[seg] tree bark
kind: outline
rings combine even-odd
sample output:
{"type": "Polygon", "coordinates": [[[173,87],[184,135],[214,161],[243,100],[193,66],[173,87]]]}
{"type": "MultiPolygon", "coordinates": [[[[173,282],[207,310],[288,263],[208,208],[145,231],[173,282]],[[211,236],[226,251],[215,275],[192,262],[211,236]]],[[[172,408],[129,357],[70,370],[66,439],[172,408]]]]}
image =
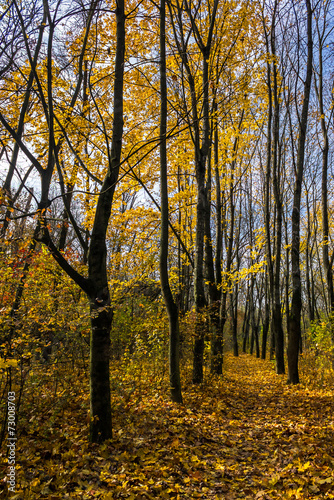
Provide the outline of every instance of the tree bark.
{"type": "Polygon", "coordinates": [[[321,184],[322,192],[322,223],[323,243],[322,247],[323,261],[327,287],[328,305],[328,313],[331,314],[334,312],[334,295],[332,261],[329,256],[329,227],[328,204],[328,166],[329,148],[328,127],[325,120],[323,89],[323,53],[322,55],[324,40],[320,33],[318,25],[317,26],[318,31],[319,59],[319,77],[318,84],[316,87],[319,106],[321,128],[323,137],[322,158],[322,180],[321,184]]]}
{"type": "Polygon", "coordinates": [[[308,41],[307,64],[307,71],[304,86],[304,96],[301,116],[300,119],[297,158],[292,217],[291,266],[292,264],[292,281],[293,289],[290,316],[288,347],[288,383],[295,384],[299,384],[299,373],[298,368],[299,352],[301,337],[301,310],[302,306],[301,293],[300,260],[300,212],[302,183],[304,168],[305,144],[307,127],[309,103],[311,87],[312,75],[313,44],[312,33],[312,10],[310,0],[306,0],[307,14],[307,37],[308,41]]]}
{"type": "Polygon", "coordinates": [[[160,181],[161,203],[161,224],[160,247],[160,275],[161,287],[168,315],[169,323],[169,370],[170,392],[172,401],[182,404],[182,398],[179,359],[180,348],[179,331],[179,312],[170,288],[168,270],[168,251],[169,231],[168,221],[169,217],[168,196],[167,167],[166,133],[167,129],[167,96],[166,73],[165,24],[165,0],[161,0],[160,5],[160,96],[161,100],[160,121],[160,181]]]}
{"type": "Polygon", "coordinates": [[[109,154],[109,168],[101,188],[95,215],[88,258],[88,274],[92,287],[90,294],[91,326],[92,324],[91,339],[90,372],[91,382],[91,398],[90,407],[91,415],[90,438],[92,442],[101,442],[112,437],[111,405],[110,398],[109,364],[110,350],[110,334],[112,315],[108,285],[106,236],[108,227],[115,188],[118,178],[122,147],[123,125],[123,87],[125,40],[125,25],[124,0],[117,0],[116,13],[117,30],[116,34],[117,44],[116,49],[114,95],[114,108],[113,129],[111,150],[109,154]]]}
{"type": "Polygon", "coordinates": [[[216,288],[215,307],[215,331],[211,346],[211,371],[219,375],[222,373],[223,363],[223,328],[220,315],[220,306],[222,295],[221,288],[219,291],[216,284],[221,285],[222,279],[222,267],[221,263],[222,257],[222,208],[220,179],[219,168],[219,147],[218,122],[216,118],[218,110],[217,107],[217,103],[215,100],[214,107],[214,117],[215,121],[214,132],[214,157],[215,173],[216,195],[216,244],[215,267],[216,288]]]}
{"type": "MultiPolygon", "coordinates": [[[[279,155],[279,97],[277,77],[277,60],[273,61],[273,82],[274,104],[273,139],[273,188],[275,200],[276,212],[276,235],[275,256],[273,278],[273,299],[272,322],[275,338],[275,346],[276,374],[285,374],[284,351],[284,335],[282,321],[281,305],[280,284],[281,253],[282,239],[282,212],[283,208],[282,197],[280,186],[279,155]]],[[[273,26],[271,34],[271,44],[273,56],[276,57],[275,34],[275,26],[273,26]]]]}

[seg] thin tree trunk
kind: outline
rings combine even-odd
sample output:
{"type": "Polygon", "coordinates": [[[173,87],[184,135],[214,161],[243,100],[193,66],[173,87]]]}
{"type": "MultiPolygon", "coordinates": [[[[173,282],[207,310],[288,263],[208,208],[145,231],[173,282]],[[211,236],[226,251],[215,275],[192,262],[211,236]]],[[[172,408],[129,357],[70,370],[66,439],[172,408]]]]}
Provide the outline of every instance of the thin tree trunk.
{"type": "Polygon", "coordinates": [[[262,332],[261,356],[261,359],[266,359],[267,342],[270,322],[270,303],[268,295],[269,290],[268,281],[268,277],[266,274],[265,281],[265,309],[263,325],[262,332]]]}
{"type": "Polygon", "coordinates": [[[332,262],[329,256],[329,227],[328,204],[328,165],[329,149],[328,126],[326,126],[323,97],[323,55],[322,57],[323,43],[319,32],[318,30],[319,48],[319,81],[317,91],[319,106],[321,126],[323,138],[322,157],[322,221],[323,243],[322,247],[323,261],[327,287],[328,305],[328,310],[329,314],[334,313],[334,294],[333,279],[332,262]]]}
{"type": "Polygon", "coordinates": [[[246,297],[246,303],[243,322],[242,330],[243,332],[243,343],[242,352],[245,353],[247,352],[247,348],[249,343],[249,299],[250,301],[249,292],[249,285],[248,285],[246,297]]]}
{"type": "Polygon", "coordinates": [[[299,384],[299,379],[298,362],[301,337],[301,310],[302,306],[301,291],[300,262],[300,212],[302,183],[304,168],[305,145],[308,116],[309,101],[310,97],[312,74],[313,43],[312,34],[312,10],[310,0],[306,0],[307,12],[308,55],[307,58],[307,72],[304,87],[304,97],[302,111],[300,121],[298,145],[296,175],[294,191],[292,218],[292,234],[291,251],[292,279],[293,289],[290,316],[290,326],[288,346],[288,382],[292,384],[299,384]]]}
{"type": "MultiPolygon", "coordinates": [[[[45,10],[42,22],[39,28],[39,34],[32,62],[32,65],[28,80],[23,103],[20,111],[20,115],[16,132],[17,139],[21,140],[23,135],[25,118],[29,108],[30,97],[35,76],[35,70],[37,63],[43,40],[43,36],[46,24],[46,13],[45,10]]],[[[4,192],[8,198],[8,206],[4,217],[4,221],[1,230],[1,239],[4,239],[6,231],[8,227],[11,213],[14,203],[11,190],[11,184],[16,167],[19,153],[20,150],[19,143],[16,139],[14,145],[9,168],[3,187],[4,192]]]]}
{"type": "MultiPolygon", "coordinates": [[[[213,373],[222,374],[222,339],[220,326],[219,305],[220,292],[217,285],[221,283],[216,276],[215,278],[215,268],[213,254],[211,230],[211,191],[212,187],[211,182],[211,155],[209,151],[208,162],[208,171],[206,187],[207,195],[207,205],[205,223],[205,247],[206,281],[208,282],[209,302],[209,310],[211,333],[211,372],[213,373]]],[[[217,260],[220,260],[220,254],[216,258],[216,270],[218,266],[218,274],[220,270],[217,260]]],[[[217,239],[222,237],[219,233],[219,229],[217,227],[217,239]]],[[[218,214],[217,220],[217,224],[222,221],[218,214]]],[[[218,167],[216,161],[216,153],[215,156],[216,170],[218,167]]],[[[215,140],[215,150],[217,145],[215,140]]],[[[220,199],[220,189],[218,195],[220,199]]],[[[218,250],[219,252],[219,246],[217,241],[218,250]]],[[[218,189],[216,185],[216,190],[218,189]]]]}
{"type": "Polygon", "coordinates": [[[160,87],[161,105],[160,128],[160,180],[161,202],[161,226],[160,249],[160,274],[161,286],[169,320],[169,368],[170,392],[172,401],[182,403],[181,383],[180,378],[179,355],[180,346],[179,343],[179,317],[178,308],[175,302],[170,288],[168,272],[168,249],[169,231],[168,221],[169,217],[168,196],[167,169],[166,133],[167,129],[167,96],[166,73],[165,24],[165,0],[161,0],[160,5],[160,87]]]}
{"type": "Polygon", "coordinates": [[[285,230],[285,240],[286,254],[285,261],[286,259],[285,272],[285,300],[286,322],[286,327],[288,333],[290,330],[290,303],[289,299],[290,281],[290,249],[288,235],[288,226],[286,218],[285,218],[284,222],[285,230]]]}
{"type": "MultiPolygon", "coordinates": [[[[273,278],[273,298],[272,325],[275,337],[275,347],[276,373],[281,374],[285,373],[284,355],[284,335],[282,322],[280,284],[281,253],[282,231],[282,210],[283,212],[282,196],[280,186],[280,174],[279,167],[280,161],[279,154],[279,98],[277,76],[277,61],[273,62],[273,82],[274,104],[273,141],[273,188],[275,200],[276,214],[276,227],[275,256],[273,278]]],[[[275,29],[274,25],[271,34],[271,42],[272,52],[274,56],[276,55],[275,38],[275,29]]]]}
{"type": "Polygon", "coordinates": [[[305,257],[306,263],[306,287],[308,307],[309,317],[309,321],[312,322],[314,321],[314,305],[312,300],[311,283],[311,260],[312,256],[311,239],[311,217],[309,204],[308,193],[306,189],[306,196],[307,218],[307,230],[306,249],[306,253],[305,257]]]}

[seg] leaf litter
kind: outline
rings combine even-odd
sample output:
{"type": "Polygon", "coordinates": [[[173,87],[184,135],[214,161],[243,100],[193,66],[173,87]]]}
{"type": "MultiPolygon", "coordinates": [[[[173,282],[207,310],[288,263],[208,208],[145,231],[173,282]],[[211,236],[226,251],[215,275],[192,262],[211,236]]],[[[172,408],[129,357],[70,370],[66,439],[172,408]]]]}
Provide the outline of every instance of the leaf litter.
{"type": "MultiPolygon", "coordinates": [[[[223,377],[208,377],[205,383],[196,387],[190,383],[190,371],[184,370],[184,379],[189,379],[183,386],[184,405],[179,405],[169,402],[167,382],[163,378],[158,385],[151,382],[148,366],[143,372],[143,367],[122,372],[115,366],[113,376],[120,381],[113,389],[113,439],[99,446],[87,443],[88,428],[87,415],[88,398],[86,387],[80,380],[72,380],[70,393],[62,407],[56,398],[48,414],[34,411],[32,394],[27,395],[20,422],[17,454],[17,493],[11,499],[102,499],[106,500],[195,499],[233,500],[244,499],[334,499],[334,411],[333,388],[311,389],[302,385],[286,386],[286,377],[275,375],[272,363],[243,354],[237,358],[226,354],[223,377]],[[35,413],[28,420],[24,409],[35,413]]],[[[44,399],[52,398],[45,388],[44,399]]],[[[6,465],[5,453],[1,453],[5,470],[6,465]]],[[[4,480],[1,487],[5,496],[4,480]]]]}

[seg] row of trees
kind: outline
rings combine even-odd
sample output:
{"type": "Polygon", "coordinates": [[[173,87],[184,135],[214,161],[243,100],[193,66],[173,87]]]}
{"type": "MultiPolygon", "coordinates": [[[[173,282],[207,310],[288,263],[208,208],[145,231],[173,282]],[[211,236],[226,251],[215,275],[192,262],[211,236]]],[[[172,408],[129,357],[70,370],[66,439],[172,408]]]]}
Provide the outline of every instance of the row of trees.
{"type": "Polygon", "coordinates": [[[18,322],[33,309],[23,306],[32,258],[45,247],[63,271],[88,297],[91,325],[90,354],[91,441],[103,441],[112,435],[109,376],[110,335],[115,307],[142,284],[152,289],[159,279],[169,317],[171,398],[182,402],[179,362],[179,318],[193,310],[193,383],[202,383],[205,342],[210,339],[212,373],[222,374],[224,329],[229,321],[234,353],[238,356],[240,312],[243,316],[243,348],[250,341],[260,357],[260,334],[262,330],[262,358],[266,355],[268,337],[271,352],[275,351],[277,373],[285,373],[284,347],[288,338],[288,382],[299,383],[298,362],[303,326],[332,312],[334,301],[332,270],[334,255],[331,241],[333,100],[333,5],[331,1],[245,1],[153,2],[82,0],[65,5],[61,1],[20,3],[16,0],[2,4],[0,16],[1,84],[0,102],[2,197],[1,251],[4,262],[12,262],[23,251],[19,273],[3,284],[4,357],[12,356],[18,322]]]}

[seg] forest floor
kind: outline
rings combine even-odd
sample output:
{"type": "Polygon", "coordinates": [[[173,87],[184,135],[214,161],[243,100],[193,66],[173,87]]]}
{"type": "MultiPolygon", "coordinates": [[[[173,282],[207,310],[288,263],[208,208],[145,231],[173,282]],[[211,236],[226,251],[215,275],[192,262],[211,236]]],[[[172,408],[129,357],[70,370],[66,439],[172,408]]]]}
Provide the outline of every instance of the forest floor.
{"type": "MultiPolygon", "coordinates": [[[[312,385],[312,376],[309,385],[286,386],[286,376],[276,376],[271,362],[259,360],[244,354],[236,358],[226,355],[223,378],[208,378],[204,385],[194,387],[190,382],[190,373],[184,375],[184,405],[180,406],[169,402],[165,373],[158,378],[158,371],[147,373],[141,368],[130,367],[122,375],[115,370],[113,381],[113,415],[114,439],[100,446],[87,444],[88,423],[87,414],[87,380],[74,379],[70,373],[57,381],[56,387],[41,386],[41,374],[36,373],[35,390],[27,393],[20,418],[16,455],[17,465],[16,492],[7,498],[27,500],[44,499],[55,500],[68,498],[113,500],[120,499],[142,500],[151,499],[217,499],[221,500],[254,499],[334,499],[334,391],[324,383],[321,390],[312,385]]],[[[2,457],[2,471],[6,472],[6,460],[4,451],[2,457]]],[[[0,497],[7,499],[3,480],[0,497]]],[[[44,368],[43,376],[47,379],[47,372],[44,368]]]]}

